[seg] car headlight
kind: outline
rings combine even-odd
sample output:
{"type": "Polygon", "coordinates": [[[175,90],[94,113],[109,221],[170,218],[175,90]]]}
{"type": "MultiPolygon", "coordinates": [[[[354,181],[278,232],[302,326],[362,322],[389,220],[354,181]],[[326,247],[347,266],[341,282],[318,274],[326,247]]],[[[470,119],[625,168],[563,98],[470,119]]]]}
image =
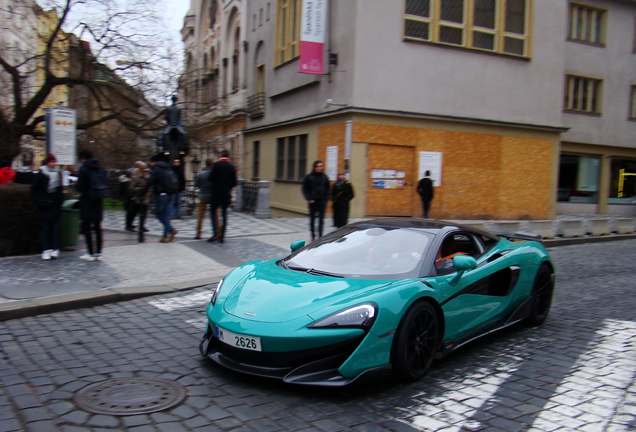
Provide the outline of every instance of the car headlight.
{"type": "Polygon", "coordinates": [[[223,282],[223,278],[221,281],[219,281],[216,287],[213,292],[210,302],[214,307],[215,304],[222,287],[223,282]]]}
{"type": "Polygon", "coordinates": [[[372,304],[363,304],[343,310],[316,321],[307,327],[312,328],[348,328],[352,327],[357,328],[369,328],[373,322],[377,314],[376,306],[372,304]]]}

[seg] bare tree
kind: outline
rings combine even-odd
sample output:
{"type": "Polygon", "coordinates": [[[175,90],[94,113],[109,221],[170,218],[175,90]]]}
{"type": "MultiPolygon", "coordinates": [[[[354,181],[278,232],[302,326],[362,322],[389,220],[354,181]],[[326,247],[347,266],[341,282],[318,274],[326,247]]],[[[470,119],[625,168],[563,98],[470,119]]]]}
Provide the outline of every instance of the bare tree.
{"type": "MultiPolygon", "coordinates": [[[[39,6],[31,0],[9,0],[8,4],[0,0],[0,13],[18,20],[31,13],[41,14],[40,21],[49,25],[38,25],[34,43],[26,47],[8,46],[4,36],[0,45],[0,159],[10,160],[20,154],[20,144],[24,137],[42,138],[44,133],[42,108],[53,106],[56,89],[65,87],[69,107],[78,109],[77,126],[84,143],[80,142],[80,146],[87,146],[97,137],[110,134],[102,143],[121,147],[122,143],[129,142],[134,146],[141,136],[150,139],[160,128],[160,109],[175,91],[182,61],[177,42],[171,41],[158,14],[157,0],[129,0],[125,3],[118,0],[39,0],[39,6]]],[[[124,154],[126,149],[119,148],[107,149],[102,152],[124,154]]]]}

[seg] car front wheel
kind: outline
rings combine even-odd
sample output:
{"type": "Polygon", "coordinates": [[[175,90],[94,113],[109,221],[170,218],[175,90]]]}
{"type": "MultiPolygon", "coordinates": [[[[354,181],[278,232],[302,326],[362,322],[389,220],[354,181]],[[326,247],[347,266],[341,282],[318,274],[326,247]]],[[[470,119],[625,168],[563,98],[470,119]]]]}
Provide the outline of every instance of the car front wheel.
{"type": "Polygon", "coordinates": [[[554,284],[552,274],[548,266],[544,264],[539,267],[535,279],[532,295],[532,310],[526,322],[531,325],[538,325],[544,322],[548,315],[551,305],[554,288],[554,284]]]}
{"type": "Polygon", "coordinates": [[[414,381],[425,375],[431,365],[440,343],[440,324],[436,310],[429,302],[423,301],[412,306],[403,318],[399,326],[393,343],[392,362],[394,378],[408,382],[414,381]]]}

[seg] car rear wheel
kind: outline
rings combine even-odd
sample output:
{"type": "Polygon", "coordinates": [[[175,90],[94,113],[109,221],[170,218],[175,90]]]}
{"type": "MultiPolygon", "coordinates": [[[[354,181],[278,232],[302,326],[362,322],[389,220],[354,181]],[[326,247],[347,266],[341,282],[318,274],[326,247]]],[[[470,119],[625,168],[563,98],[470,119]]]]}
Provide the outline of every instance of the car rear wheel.
{"type": "Polygon", "coordinates": [[[544,322],[548,315],[551,305],[554,288],[552,273],[550,269],[547,265],[543,264],[539,268],[536,275],[532,295],[532,309],[527,321],[529,325],[538,325],[544,322]]]}
{"type": "Polygon", "coordinates": [[[399,326],[393,343],[392,362],[394,377],[400,380],[410,382],[418,379],[425,375],[431,365],[440,343],[440,324],[436,310],[429,302],[423,301],[412,306],[403,318],[399,326]]]}

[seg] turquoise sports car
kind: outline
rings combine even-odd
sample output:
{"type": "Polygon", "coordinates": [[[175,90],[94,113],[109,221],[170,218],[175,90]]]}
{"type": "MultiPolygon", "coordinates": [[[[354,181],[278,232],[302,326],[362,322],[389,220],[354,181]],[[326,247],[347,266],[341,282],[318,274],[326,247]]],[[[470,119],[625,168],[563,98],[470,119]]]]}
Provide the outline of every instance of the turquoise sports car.
{"type": "Polygon", "coordinates": [[[218,284],[207,307],[207,328],[199,346],[200,352],[222,366],[244,373],[281,379],[290,383],[341,387],[381,369],[391,370],[396,379],[413,382],[426,374],[433,360],[478,337],[521,321],[534,325],[542,323],[549,313],[555,281],[554,266],[538,235],[525,233],[489,232],[448,222],[423,219],[377,219],[350,224],[305,246],[303,241],[292,243],[292,254],[285,258],[249,262],[234,269],[218,284]]]}

